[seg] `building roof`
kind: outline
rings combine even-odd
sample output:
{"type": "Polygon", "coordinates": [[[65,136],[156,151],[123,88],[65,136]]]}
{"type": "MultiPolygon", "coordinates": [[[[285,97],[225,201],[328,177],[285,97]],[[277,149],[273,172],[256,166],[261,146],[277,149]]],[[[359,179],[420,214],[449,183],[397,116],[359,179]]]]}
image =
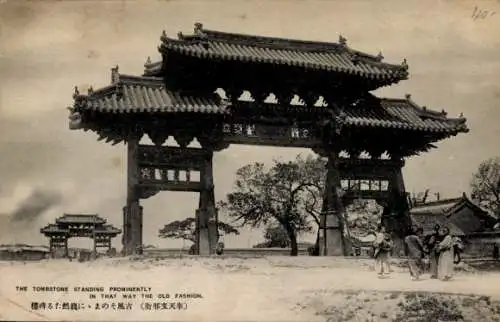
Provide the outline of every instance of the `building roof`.
{"type": "Polygon", "coordinates": [[[4,244],[0,245],[0,251],[15,252],[34,251],[39,252],[48,253],[49,251],[48,247],[44,246],[36,246],[24,244],[4,244]]]}
{"type": "Polygon", "coordinates": [[[390,128],[394,128],[410,130],[418,130],[436,132],[467,132],[466,119],[462,117],[454,118],[449,118],[444,111],[438,112],[420,106],[413,101],[410,95],[406,95],[406,99],[382,98],[376,98],[365,105],[356,106],[352,106],[342,109],[346,116],[346,125],[390,128]]]}
{"type": "Polygon", "coordinates": [[[186,112],[211,113],[218,114],[227,112],[227,108],[224,104],[220,104],[218,97],[215,93],[211,97],[203,96],[183,95],[166,89],[162,78],[154,77],[142,77],[118,74],[117,68],[112,71],[113,84],[95,91],[90,90],[88,95],[78,95],[74,99],[84,98],[81,108],[91,110],[109,113],[171,113],[186,112]]]}
{"type": "MultiPolygon", "coordinates": [[[[161,38],[160,53],[174,52],[183,55],[206,60],[229,61],[237,61],[291,66],[308,69],[338,72],[373,79],[382,79],[396,82],[407,78],[408,74],[406,61],[398,65],[385,63],[381,54],[375,56],[351,49],[347,45],[347,40],[340,35],[338,43],[308,41],[231,33],[204,29],[201,23],[196,23],[193,35],[178,34],[177,39],[167,37],[165,31],[161,38]]],[[[145,75],[152,75],[159,70],[158,63],[154,64],[146,64],[145,75]]]]}
{"type": "MultiPolygon", "coordinates": [[[[62,227],[56,224],[49,224],[41,229],[40,232],[48,236],[50,235],[61,234],[70,234],[70,229],[62,227]]],[[[99,234],[116,235],[121,233],[122,231],[119,229],[111,225],[105,225],[101,226],[97,226],[94,230],[95,234],[99,234]]]]}
{"type": "Polygon", "coordinates": [[[69,229],[61,227],[55,224],[49,224],[41,229],[40,231],[41,233],[46,235],[55,234],[64,234],[69,233],[69,229]]]}
{"type": "Polygon", "coordinates": [[[56,223],[59,224],[102,224],[106,223],[106,219],[104,219],[100,217],[96,214],[64,214],[63,216],[56,219],[56,223]]]}
{"type": "Polygon", "coordinates": [[[444,199],[425,203],[420,205],[418,205],[411,209],[411,213],[426,213],[443,214],[447,216],[451,216],[454,213],[465,207],[471,208],[476,216],[478,216],[492,226],[497,222],[497,218],[486,210],[481,207],[468,198],[464,192],[461,197],[448,199],[444,199]]]}
{"type": "Polygon", "coordinates": [[[103,225],[105,226],[96,227],[95,232],[95,233],[106,234],[120,234],[121,232],[121,230],[111,225],[103,225]]]}
{"type": "Polygon", "coordinates": [[[459,203],[462,199],[462,197],[459,198],[445,199],[429,202],[422,204],[418,205],[411,209],[411,214],[426,214],[443,215],[447,214],[449,210],[459,203]]]}
{"type": "MultiPolygon", "coordinates": [[[[473,210],[474,216],[479,217],[480,220],[484,220],[488,226],[493,227],[497,221],[497,219],[470,200],[465,193],[460,197],[429,202],[416,206],[410,210],[411,215],[415,220],[417,225],[421,224],[429,226],[428,229],[432,230],[435,224],[450,226],[450,231],[454,225],[454,229],[460,229],[452,223],[453,219],[453,214],[456,213],[465,207],[469,207],[473,210]]],[[[465,229],[465,226],[460,226],[464,229],[465,229]]],[[[463,230],[459,230],[465,234],[463,230]]]]}
{"type": "Polygon", "coordinates": [[[435,225],[438,224],[442,227],[448,227],[450,230],[450,234],[456,236],[465,236],[465,233],[457,226],[450,221],[447,217],[442,214],[426,213],[411,213],[412,225],[423,228],[424,230],[424,234],[427,234],[433,232],[435,225]]]}
{"type": "MultiPolygon", "coordinates": [[[[96,90],[91,89],[87,95],[77,94],[76,99],[80,110],[89,110],[107,113],[175,113],[231,114],[231,103],[224,100],[215,93],[209,97],[183,95],[167,90],[164,85],[162,78],[154,77],[142,77],[119,74],[115,67],[112,72],[113,85],[96,90]]],[[[466,119],[462,117],[456,118],[449,118],[444,111],[438,112],[417,105],[408,94],[405,99],[378,98],[374,96],[356,106],[344,107],[342,123],[347,126],[389,128],[449,133],[467,132],[466,119]]],[[[325,112],[328,108],[319,106],[309,107],[298,105],[290,105],[294,110],[309,113],[325,112]]],[[[281,106],[274,103],[264,103],[258,108],[265,109],[275,109],[281,106]]],[[[244,105],[244,101],[239,102],[244,105]]]]}

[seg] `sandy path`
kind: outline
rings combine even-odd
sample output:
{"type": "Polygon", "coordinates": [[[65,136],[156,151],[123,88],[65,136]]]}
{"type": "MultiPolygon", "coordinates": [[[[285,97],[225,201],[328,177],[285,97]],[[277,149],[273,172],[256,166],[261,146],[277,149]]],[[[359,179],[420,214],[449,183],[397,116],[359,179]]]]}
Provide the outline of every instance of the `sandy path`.
{"type": "MultiPolygon", "coordinates": [[[[488,295],[500,298],[500,274],[460,274],[451,282],[441,282],[427,279],[417,282],[410,281],[408,273],[397,271],[388,279],[379,279],[366,266],[329,259],[291,258],[284,257],[263,259],[187,260],[173,259],[160,261],[138,262],[104,260],[88,263],[81,263],[62,261],[49,261],[37,263],[0,263],[0,311],[3,319],[51,320],[55,319],[88,320],[118,319],[123,320],[194,320],[201,321],[220,320],[313,321],[322,319],[307,311],[297,312],[290,309],[307,298],[327,291],[340,290],[423,291],[488,295]],[[43,299],[50,301],[76,301],[94,304],[95,300],[89,300],[86,293],[18,293],[15,287],[21,285],[31,287],[36,285],[80,286],[139,286],[152,287],[154,296],[160,293],[194,292],[203,294],[203,299],[188,300],[188,311],[142,311],[138,306],[143,300],[135,300],[133,311],[97,311],[89,309],[78,311],[30,311],[30,301],[43,299]]],[[[103,303],[110,300],[98,300],[103,303]]]]}

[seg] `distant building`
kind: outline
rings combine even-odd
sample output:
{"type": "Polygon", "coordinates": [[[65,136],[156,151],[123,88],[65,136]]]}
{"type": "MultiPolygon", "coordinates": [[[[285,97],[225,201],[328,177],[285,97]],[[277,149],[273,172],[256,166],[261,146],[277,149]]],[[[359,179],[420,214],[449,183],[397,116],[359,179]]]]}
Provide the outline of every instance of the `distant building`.
{"type": "Polygon", "coordinates": [[[112,250],[111,239],[121,233],[121,230],[114,227],[106,223],[106,219],[100,217],[96,214],[65,214],[61,217],[57,218],[55,224],[49,224],[41,229],[40,232],[49,238],[49,250],[53,257],[66,257],[71,256],[68,247],[68,239],[75,237],[84,237],[93,239],[94,243],[93,252],[97,256],[97,248],[106,248],[108,253],[112,250]]]}
{"type": "Polygon", "coordinates": [[[425,203],[416,206],[410,210],[412,224],[424,228],[424,234],[428,234],[432,232],[435,225],[438,224],[442,227],[446,226],[450,229],[450,233],[455,236],[461,237],[466,244],[465,255],[476,257],[490,257],[497,251],[500,243],[500,230],[495,229],[498,225],[498,219],[494,216],[471,201],[465,194],[458,198],[439,200],[425,203]]]}
{"type": "Polygon", "coordinates": [[[22,244],[13,244],[11,245],[0,245],[0,260],[19,260],[23,261],[36,260],[41,260],[49,257],[50,252],[48,248],[43,246],[34,246],[22,244]]]}

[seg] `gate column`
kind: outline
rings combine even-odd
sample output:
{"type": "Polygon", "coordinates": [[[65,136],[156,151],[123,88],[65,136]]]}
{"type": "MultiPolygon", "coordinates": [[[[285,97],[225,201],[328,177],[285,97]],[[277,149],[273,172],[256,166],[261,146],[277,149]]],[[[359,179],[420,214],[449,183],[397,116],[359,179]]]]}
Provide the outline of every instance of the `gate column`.
{"type": "Polygon", "coordinates": [[[323,200],[322,211],[320,218],[320,231],[319,250],[321,256],[341,256],[345,254],[344,247],[345,242],[343,235],[343,208],[340,193],[340,177],[337,165],[337,153],[329,153],[328,157],[326,178],[325,183],[325,187],[323,200]]]}
{"type": "Polygon", "coordinates": [[[398,159],[401,163],[397,166],[394,167],[393,171],[388,183],[389,197],[387,207],[384,211],[382,221],[384,226],[391,232],[394,243],[393,255],[397,256],[404,251],[404,238],[407,234],[411,225],[411,222],[409,212],[409,208],[402,171],[402,167],[404,166],[404,161],[399,158],[398,159]]]}
{"type": "Polygon", "coordinates": [[[139,200],[140,200],[138,192],[139,176],[138,156],[140,136],[134,133],[127,142],[127,203],[123,210],[124,219],[123,234],[123,249],[124,255],[139,254],[142,247],[142,228],[143,220],[142,216],[143,212],[139,200]]]}
{"type": "Polygon", "coordinates": [[[202,187],[200,191],[199,208],[196,212],[196,222],[197,226],[196,230],[197,234],[197,245],[198,255],[207,255],[214,254],[218,240],[217,218],[216,214],[214,190],[213,175],[213,152],[211,151],[205,158],[202,170],[200,174],[201,178],[202,187]]]}

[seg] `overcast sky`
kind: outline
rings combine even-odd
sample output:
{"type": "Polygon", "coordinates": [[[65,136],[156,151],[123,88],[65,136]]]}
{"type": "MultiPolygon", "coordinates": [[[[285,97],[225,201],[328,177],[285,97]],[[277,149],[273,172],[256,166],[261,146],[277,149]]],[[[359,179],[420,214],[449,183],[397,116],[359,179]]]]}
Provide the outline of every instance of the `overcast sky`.
{"type": "MultiPolygon", "coordinates": [[[[469,181],[472,173],[483,159],[500,155],[500,106],[500,2],[494,1],[415,1],[108,1],[103,3],[95,1],[34,2],[4,1],[0,5],[0,180],[0,213],[11,214],[34,187],[52,188],[64,193],[62,203],[46,212],[35,222],[21,231],[4,227],[1,240],[47,243],[37,230],[64,212],[83,212],[98,213],[120,228],[122,224],[122,208],[125,202],[125,149],[123,145],[113,147],[97,140],[96,134],[69,130],[66,107],[72,104],[73,87],[77,85],[82,88],[91,85],[96,88],[110,84],[110,68],[117,64],[123,74],[141,74],[147,55],[159,60],[157,49],[162,29],[173,37],[180,31],[191,33],[195,22],[202,22],[205,28],[232,32],[336,42],[340,33],[348,39],[348,46],[376,55],[381,50],[387,62],[400,63],[405,57],[409,63],[410,79],[399,84],[376,92],[379,96],[402,97],[409,92],[417,103],[439,111],[445,109],[452,118],[464,113],[471,131],[444,141],[436,149],[407,161],[404,171],[406,189],[411,192],[429,188],[445,197],[454,197],[469,190],[469,181]],[[488,13],[486,18],[473,20],[471,16],[476,6],[488,13]]],[[[157,231],[168,221],[193,216],[198,203],[196,194],[164,192],[144,202],[144,243],[168,247],[183,244],[157,239],[157,231]]],[[[269,163],[276,157],[287,159],[310,151],[259,147],[233,146],[215,156],[216,199],[223,198],[231,189],[236,169],[250,162],[259,161],[269,163]]],[[[259,241],[262,232],[253,230],[237,238],[225,238],[229,247],[247,247],[259,241]]]]}

